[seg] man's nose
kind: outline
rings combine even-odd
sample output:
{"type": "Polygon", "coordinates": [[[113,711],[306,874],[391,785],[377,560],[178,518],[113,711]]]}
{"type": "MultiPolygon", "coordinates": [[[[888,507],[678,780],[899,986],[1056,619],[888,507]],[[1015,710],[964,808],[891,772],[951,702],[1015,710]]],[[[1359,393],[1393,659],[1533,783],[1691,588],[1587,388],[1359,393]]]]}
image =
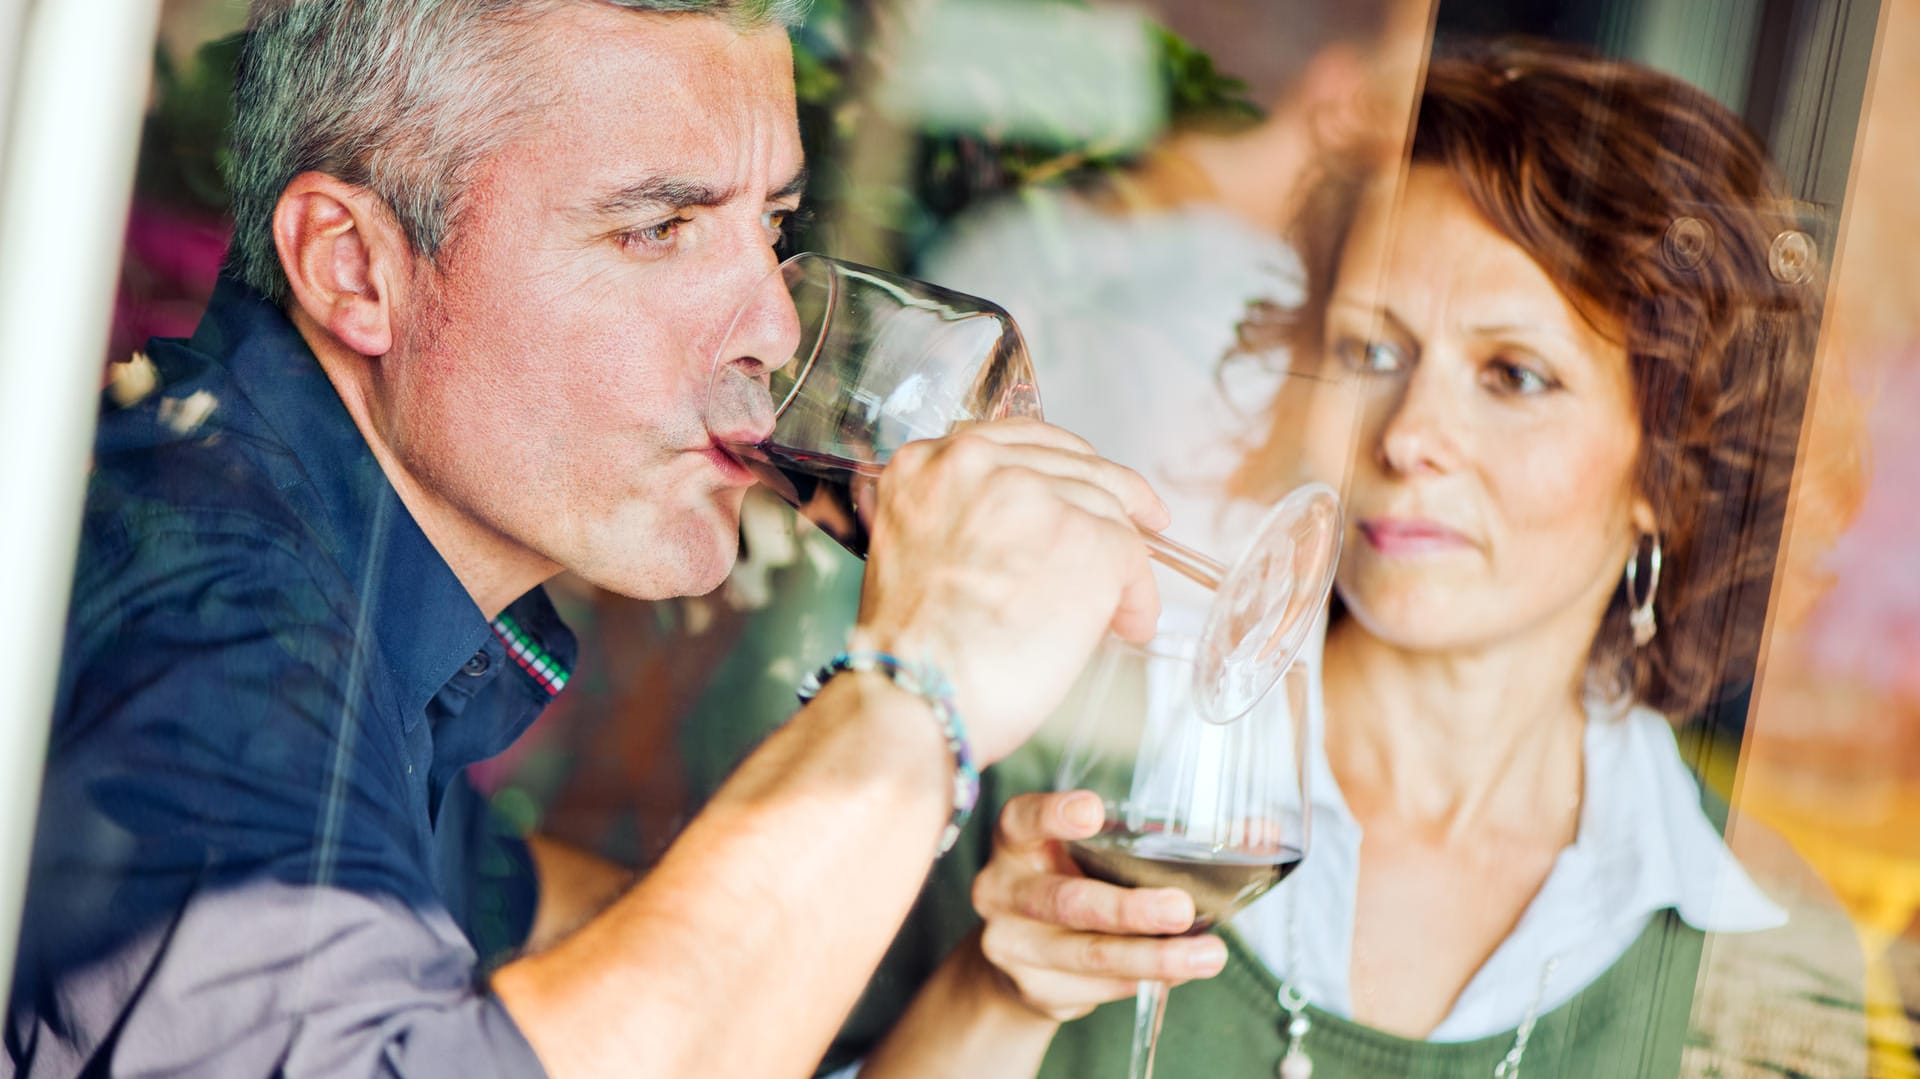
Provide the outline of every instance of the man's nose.
{"type": "Polygon", "coordinates": [[[787,283],[788,266],[761,275],[733,316],[716,356],[710,379],[708,421],[710,432],[728,442],[757,443],[770,437],[781,401],[774,400],[773,373],[792,367],[802,334],[800,319],[787,283]]]}
{"type": "Polygon", "coordinates": [[[787,268],[783,266],[778,271],[764,275],[738,310],[718,357],[719,365],[733,367],[744,377],[764,380],[768,375],[793,363],[801,337],[800,319],[786,280],[787,268]]]}

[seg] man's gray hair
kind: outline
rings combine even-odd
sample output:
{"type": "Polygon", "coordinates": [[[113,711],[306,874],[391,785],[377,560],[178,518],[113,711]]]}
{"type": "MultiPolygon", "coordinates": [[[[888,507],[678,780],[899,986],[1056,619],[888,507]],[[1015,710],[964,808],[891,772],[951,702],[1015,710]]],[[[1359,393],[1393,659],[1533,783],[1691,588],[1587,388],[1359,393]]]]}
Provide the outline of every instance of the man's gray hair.
{"type": "Polygon", "coordinates": [[[568,3],[600,3],[637,12],[698,14],[725,18],[744,28],[774,24],[792,27],[804,18],[810,0],[254,0],[237,77],[228,181],[235,227],[226,270],[282,305],[290,292],[271,234],[274,208],[289,181],[313,170],[368,189],[384,199],[416,254],[433,259],[446,243],[465,188],[480,161],[518,131],[518,123],[538,100],[539,73],[519,28],[568,3]]]}

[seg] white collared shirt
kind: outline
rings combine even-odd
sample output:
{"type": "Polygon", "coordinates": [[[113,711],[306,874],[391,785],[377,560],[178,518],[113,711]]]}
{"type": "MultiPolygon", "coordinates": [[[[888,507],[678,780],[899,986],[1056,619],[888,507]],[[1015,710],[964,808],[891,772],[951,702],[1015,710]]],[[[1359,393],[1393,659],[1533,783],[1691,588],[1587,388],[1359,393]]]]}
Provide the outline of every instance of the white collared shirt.
{"type": "MultiPolygon", "coordinates": [[[[1537,1001],[1542,1014],[1572,998],[1614,964],[1638,938],[1656,913],[1670,906],[1695,929],[1719,933],[1758,931],[1786,924],[1786,913],[1755,886],[1702,810],[1697,783],[1680,758],[1670,724],[1653,710],[1635,708],[1623,715],[1591,714],[1585,729],[1583,802],[1575,842],[1560,852],[1546,879],[1512,931],[1471,979],[1428,1040],[1451,1043],[1489,1036],[1517,1028],[1537,1001]],[[1542,973],[1550,959],[1558,962],[1544,993],[1540,992],[1542,973]]],[[[1314,731],[1310,763],[1314,813],[1308,857],[1286,883],[1234,917],[1233,927],[1272,972],[1294,983],[1315,1006],[1342,1017],[1351,1017],[1350,967],[1362,832],[1342,796],[1327,760],[1320,731],[1314,731]],[[1288,905],[1298,903],[1297,956],[1288,955],[1288,905]]]]}

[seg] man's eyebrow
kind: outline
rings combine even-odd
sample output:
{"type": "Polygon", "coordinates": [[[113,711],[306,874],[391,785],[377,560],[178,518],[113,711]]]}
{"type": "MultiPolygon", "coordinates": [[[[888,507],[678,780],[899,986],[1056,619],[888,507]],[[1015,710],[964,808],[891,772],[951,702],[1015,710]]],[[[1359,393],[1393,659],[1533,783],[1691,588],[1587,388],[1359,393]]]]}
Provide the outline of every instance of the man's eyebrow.
{"type": "MultiPolygon", "coordinates": [[[[594,217],[615,217],[642,211],[665,210],[723,205],[738,196],[736,187],[718,187],[696,180],[666,176],[647,177],[596,198],[586,208],[587,214],[594,217]]],[[[808,170],[803,167],[778,189],[768,194],[769,201],[793,197],[802,194],[808,183],[808,170]]]]}
{"type": "Polygon", "coordinates": [[[809,183],[810,173],[808,167],[802,166],[793,175],[789,180],[778,189],[770,193],[769,201],[802,196],[809,183]]]}
{"type": "Polygon", "coordinates": [[[611,217],[643,211],[720,205],[733,196],[732,189],[722,189],[694,180],[672,177],[656,176],[646,178],[597,197],[587,205],[586,211],[590,216],[611,217]]]}

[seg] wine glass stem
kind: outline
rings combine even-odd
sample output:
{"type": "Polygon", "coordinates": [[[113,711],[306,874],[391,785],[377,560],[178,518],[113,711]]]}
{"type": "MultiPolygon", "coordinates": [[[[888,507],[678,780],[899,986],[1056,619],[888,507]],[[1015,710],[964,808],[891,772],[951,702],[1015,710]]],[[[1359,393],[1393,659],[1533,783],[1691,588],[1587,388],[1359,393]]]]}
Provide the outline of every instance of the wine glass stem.
{"type": "Polygon", "coordinates": [[[1168,986],[1161,981],[1141,981],[1138,985],[1136,999],[1136,1014],[1128,1079],[1150,1079],[1153,1069],[1157,1040],[1164,1018],[1168,986]]]}
{"type": "Polygon", "coordinates": [[[1183,576],[1211,590],[1217,590],[1226,573],[1226,567],[1214,560],[1168,538],[1161,534],[1142,530],[1141,534],[1153,558],[1183,576]]]}

